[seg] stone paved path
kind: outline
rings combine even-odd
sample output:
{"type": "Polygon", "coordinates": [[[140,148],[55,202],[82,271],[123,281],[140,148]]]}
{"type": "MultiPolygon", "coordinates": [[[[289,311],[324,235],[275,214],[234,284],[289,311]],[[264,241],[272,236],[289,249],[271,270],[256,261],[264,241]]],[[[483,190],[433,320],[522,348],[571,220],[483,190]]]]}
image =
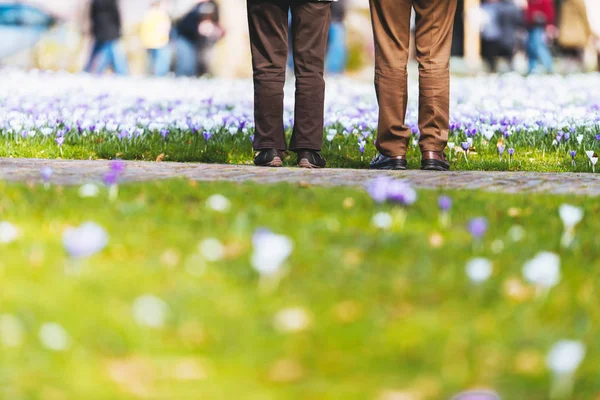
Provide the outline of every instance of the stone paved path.
{"type": "MultiPolygon", "coordinates": [[[[272,183],[283,182],[329,186],[362,186],[371,179],[382,174],[398,177],[409,181],[418,188],[437,189],[480,189],[493,192],[513,193],[517,192],[532,193],[537,192],[596,196],[600,195],[600,175],[565,173],[483,172],[464,172],[434,173],[421,171],[387,172],[345,169],[303,170],[296,168],[286,168],[274,169],[240,165],[223,165],[207,164],[142,162],[132,161],[127,163],[124,181],[141,181],[181,177],[201,181],[222,181],[272,183]]],[[[50,166],[54,169],[53,182],[62,185],[75,185],[93,181],[101,181],[109,166],[109,161],[76,161],[29,159],[0,159],[0,180],[28,182],[40,181],[40,170],[45,166],[50,166]]]]}

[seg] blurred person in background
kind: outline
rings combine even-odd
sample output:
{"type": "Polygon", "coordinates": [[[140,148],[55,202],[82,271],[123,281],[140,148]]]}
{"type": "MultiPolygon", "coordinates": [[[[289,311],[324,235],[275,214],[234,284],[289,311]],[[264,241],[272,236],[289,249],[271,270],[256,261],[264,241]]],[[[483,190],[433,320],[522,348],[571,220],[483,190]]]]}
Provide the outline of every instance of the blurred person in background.
{"type": "Polygon", "coordinates": [[[597,53],[597,68],[600,73],[600,1],[596,0],[586,0],[586,7],[589,25],[593,38],[594,43],[597,53]]]}
{"type": "Polygon", "coordinates": [[[491,72],[497,72],[497,62],[499,58],[504,59],[508,62],[511,71],[513,68],[513,59],[518,43],[518,33],[519,29],[522,24],[522,10],[511,0],[488,0],[482,4],[483,19],[481,37],[481,46],[482,56],[489,68],[491,72]]]}
{"type": "Polygon", "coordinates": [[[538,63],[542,64],[548,73],[554,73],[554,65],[552,55],[549,46],[549,39],[555,36],[556,30],[555,22],[556,18],[556,13],[554,4],[552,0],[528,0],[525,16],[525,20],[528,30],[528,35],[526,47],[529,63],[528,70],[528,74],[534,73],[538,63]]]}
{"type": "Polygon", "coordinates": [[[333,74],[341,74],[345,72],[347,61],[347,35],[346,28],[344,23],[347,11],[347,0],[338,0],[337,2],[333,2],[331,8],[332,19],[329,34],[329,39],[326,60],[326,72],[333,74]]]}
{"type": "Polygon", "coordinates": [[[180,19],[176,26],[178,35],[176,42],[177,59],[176,72],[177,76],[201,76],[209,73],[210,55],[210,51],[214,46],[224,35],[224,31],[219,24],[219,7],[215,0],[199,0],[197,4],[185,15],[180,19]]]}
{"type": "Polygon", "coordinates": [[[481,7],[483,15],[483,20],[481,26],[481,50],[483,59],[488,66],[491,72],[496,72],[497,58],[500,56],[502,32],[500,24],[500,16],[501,0],[486,0],[481,7]]]}
{"type": "Polygon", "coordinates": [[[502,34],[500,40],[500,57],[505,58],[509,65],[510,70],[513,70],[513,58],[519,46],[522,42],[519,38],[523,23],[523,13],[521,8],[512,0],[501,0],[500,2],[499,21],[502,34]]]}
{"type": "Polygon", "coordinates": [[[167,75],[170,69],[172,55],[169,44],[172,25],[170,17],[162,0],[153,0],[150,10],[146,13],[141,26],[140,37],[143,45],[147,50],[149,61],[149,69],[150,74],[158,76],[163,76],[167,75]]]}
{"type": "Polygon", "coordinates": [[[584,59],[585,49],[589,43],[591,36],[591,32],[587,13],[585,0],[564,0],[561,6],[559,29],[558,42],[564,53],[572,58],[578,65],[578,69],[584,70],[584,59]]]}
{"type": "Polygon", "coordinates": [[[117,0],[92,0],[91,7],[91,11],[92,33],[95,41],[90,59],[85,71],[89,73],[102,74],[107,68],[112,67],[115,73],[121,75],[125,75],[129,73],[128,62],[125,52],[120,42],[121,34],[121,17],[118,5],[117,0]]]}

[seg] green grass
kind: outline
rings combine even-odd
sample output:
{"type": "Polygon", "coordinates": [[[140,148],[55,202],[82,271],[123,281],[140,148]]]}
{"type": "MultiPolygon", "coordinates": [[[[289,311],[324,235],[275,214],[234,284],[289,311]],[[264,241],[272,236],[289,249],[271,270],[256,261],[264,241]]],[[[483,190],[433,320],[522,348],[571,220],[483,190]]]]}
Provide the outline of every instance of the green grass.
{"type": "Polygon", "coordinates": [[[587,347],[586,359],[577,372],[572,399],[588,400],[599,396],[598,366],[600,362],[600,308],[598,301],[600,261],[600,205],[596,199],[531,195],[503,195],[474,192],[447,192],[454,200],[451,229],[444,231],[438,227],[437,192],[421,191],[404,227],[381,232],[370,223],[374,213],[390,206],[376,206],[363,190],[219,183],[190,184],[186,180],[124,185],[118,201],[108,203],[105,190],[98,198],[79,199],[76,188],[44,187],[0,184],[0,221],[10,221],[22,230],[19,240],[0,246],[0,313],[16,316],[24,329],[24,341],[20,347],[3,347],[0,331],[0,398],[5,399],[377,399],[388,391],[413,392],[420,399],[442,399],[464,388],[487,386],[499,390],[505,399],[548,400],[552,378],[543,361],[550,346],[564,337],[583,341],[587,347]],[[296,246],[279,285],[270,291],[259,290],[260,282],[250,263],[252,233],[261,226],[290,236],[296,246]],[[74,266],[62,248],[61,238],[65,228],[90,220],[101,224],[111,237],[106,250],[76,264],[80,274],[64,274],[74,266]],[[548,293],[540,296],[522,279],[522,264],[542,250],[557,252],[562,260],[562,281],[548,293]],[[131,314],[134,300],[147,293],[166,300],[170,310],[165,327],[154,329],[138,326],[131,314]],[[564,201],[584,208],[585,216],[571,249],[560,248],[562,223],[556,210],[564,201]],[[279,310],[298,306],[311,316],[311,324],[302,332],[282,333],[273,327],[273,317],[279,310]],[[55,321],[65,328],[71,339],[69,349],[52,353],[41,345],[37,333],[45,321],[55,321]],[[476,287],[465,275],[465,263],[474,256],[486,257],[494,262],[493,278],[476,287]],[[214,236],[226,246],[225,259],[211,264],[199,255],[198,243],[214,236]],[[487,217],[491,228],[482,243],[474,245],[465,227],[471,217],[487,217]],[[206,208],[205,199],[218,192],[231,200],[233,208],[223,215],[206,208]],[[515,243],[507,232],[517,224],[527,231],[523,240],[515,243]],[[429,235],[440,233],[444,243],[436,248],[429,235]]]}
{"type": "MultiPolygon", "coordinates": [[[[166,140],[158,133],[148,133],[141,138],[121,140],[103,133],[89,134],[85,137],[73,132],[67,135],[62,150],[55,142],[53,137],[43,137],[40,133],[32,138],[23,139],[17,135],[5,133],[5,140],[0,141],[0,157],[7,158],[115,159],[154,161],[159,158],[167,161],[243,164],[252,164],[254,154],[249,137],[242,133],[232,134],[219,130],[207,143],[201,135],[188,132],[171,132],[166,140]]],[[[593,172],[584,150],[600,151],[599,142],[589,135],[582,145],[577,144],[575,138],[558,146],[552,144],[553,135],[536,134],[516,134],[506,145],[506,150],[502,160],[497,153],[497,137],[490,142],[480,139],[476,140],[467,160],[463,153],[452,152],[453,170],[520,171],[553,172],[593,172]],[[570,150],[577,150],[576,163],[574,167],[569,153],[570,150]],[[511,159],[507,152],[509,147],[515,148],[515,154],[511,159]]],[[[329,167],[348,168],[367,168],[369,161],[377,154],[373,143],[368,143],[364,156],[359,153],[356,136],[352,135],[345,137],[339,134],[332,143],[325,141],[322,154],[328,159],[329,167]]],[[[411,145],[408,152],[409,168],[420,168],[420,151],[411,145]]],[[[460,148],[460,142],[465,139],[462,133],[457,137],[450,138],[456,143],[456,149],[460,148]]],[[[293,155],[285,162],[290,165],[296,163],[293,155]]]]}

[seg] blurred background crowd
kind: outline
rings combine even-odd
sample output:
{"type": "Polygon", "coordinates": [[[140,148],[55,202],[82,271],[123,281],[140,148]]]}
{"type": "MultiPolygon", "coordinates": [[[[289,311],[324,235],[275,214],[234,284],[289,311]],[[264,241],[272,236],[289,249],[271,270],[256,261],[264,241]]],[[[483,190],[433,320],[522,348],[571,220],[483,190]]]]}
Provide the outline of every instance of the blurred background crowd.
{"type": "MultiPolygon", "coordinates": [[[[31,68],[77,71],[84,70],[91,73],[142,74],[157,75],[243,77],[251,72],[246,23],[245,0],[0,0],[0,64],[31,68]]],[[[515,70],[522,73],[566,73],[600,68],[600,0],[459,0],[453,45],[453,71],[476,72],[483,71],[502,72],[515,70]]],[[[330,74],[368,74],[373,61],[373,49],[367,0],[341,0],[333,5],[327,69],[330,74]]]]}

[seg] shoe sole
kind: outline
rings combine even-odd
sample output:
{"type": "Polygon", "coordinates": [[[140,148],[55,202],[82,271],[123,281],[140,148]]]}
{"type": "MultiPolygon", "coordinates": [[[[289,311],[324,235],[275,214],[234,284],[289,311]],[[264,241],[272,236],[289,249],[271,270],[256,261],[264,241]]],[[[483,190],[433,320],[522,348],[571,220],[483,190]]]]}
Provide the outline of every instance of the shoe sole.
{"type": "Polygon", "coordinates": [[[406,164],[394,163],[389,163],[391,164],[377,166],[377,167],[370,166],[371,171],[372,170],[407,170],[407,166],[406,164]]]}
{"type": "Polygon", "coordinates": [[[262,167],[281,167],[283,166],[283,162],[281,158],[277,157],[275,157],[271,162],[264,164],[257,165],[255,166],[262,167]]]}
{"type": "Polygon", "coordinates": [[[383,167],[378,167],[376,168],[370,167],[371,170],[392,170],[403,171],[407,170],[407,167],[399,166],[387,166],[383,167]]]}
{"type": "Polygon", "coordinates": [[[311,162],[307,159],[304,158],[299,161],[298,165],[300,168],[311,169],[321,169],[325,167],[315,165],[311,163],[309,163],[311,162]]]}
{"type": "Polygon", "coordinates": [[[438,171],[445,172],[450,171],[450,168],[441,164],[442,163],[434,161],[433,161],[422,163],[421,169],[427,171],[438,171]]]}

